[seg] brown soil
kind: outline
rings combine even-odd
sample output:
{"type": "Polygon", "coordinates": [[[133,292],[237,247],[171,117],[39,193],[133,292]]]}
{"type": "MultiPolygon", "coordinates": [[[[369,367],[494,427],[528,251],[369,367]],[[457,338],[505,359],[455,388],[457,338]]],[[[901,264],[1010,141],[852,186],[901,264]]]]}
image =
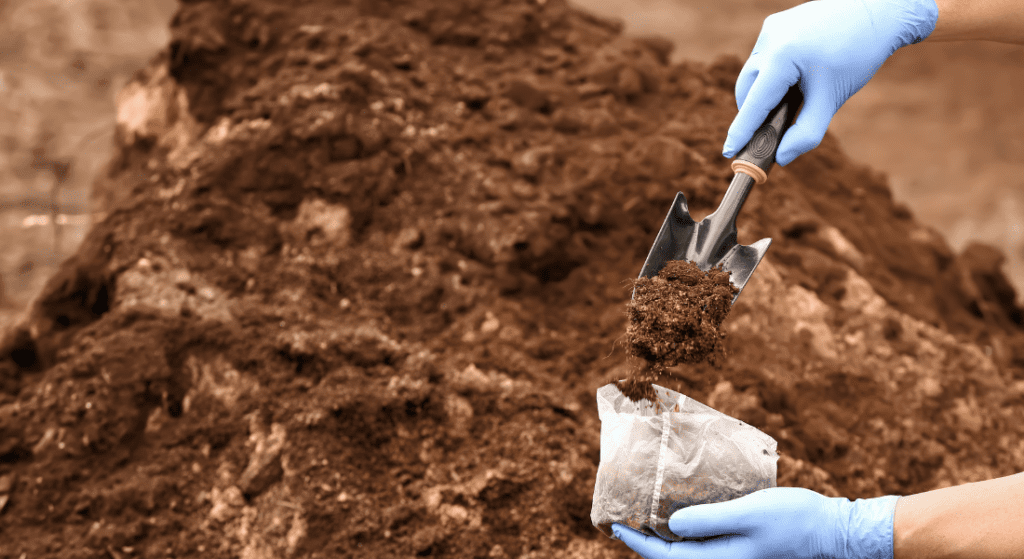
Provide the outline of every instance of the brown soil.
{"type": "Polygon", "coordinates": [[[657,402],[656,395],[654,388],[654,383],[658,382],[662,371],[652,366],[647,362],[642,362],[634,365],[630,370],[627,378],[617,381],[616,385],[623,394],[632,401],[636,402],[642,400],[647,400],[653,402],[657,402]]]}
{"type": "MultiPolygon", "coordinates": [[[[447,1],[278,3],[239,0],[185,2],[174,20],[171,46],[121,95],[118,154],[96,192],[109,210],[0,348],[0,557],[514,557],[631,557],[631,553],[593,528],[588,518],[601,437],[593,392],[628,371],[625,354],[610,351],[625,327],[623,278],[635,276],[674,194],[685,191],[695,216],[715,208],[732,175],[719,150],[736,105],[731,93],[741,60],[669,65],[664,41],[623,39],[615,25],[572,11],[562,2],[447,1]]],[[[780,441],[780,483],[854,497],[914,491],[1024,470],[1024,352],[1020,312],[1000,271],[998,254],[979,247],[959,256],[891,199],[883,177],[846,159],[830,135],[823,144],[753,191],[745,207],[738,241],[772,236],[774,244],[730,314],[726,364],[693,364],[661,383],[759,428],[780,441]]]]}
{"type": "Polygon", "coordinates": [[[618,387],[632,400],[649,399],[654,393],[651,386],[666,369],[680,364],[706,362],[717,365],[725,357],[724,342],[726,335],[720,328],[731,308],[733,297],[739,290],[729,282],[729,273],[722,270],[720,266],[704,272],[693,263],[685,261],[668,261],[655,278],[638,278],[634,283],[634,296],[627,305],[628,321],[626,347],[626,354],[643,360],[618,387]]]}

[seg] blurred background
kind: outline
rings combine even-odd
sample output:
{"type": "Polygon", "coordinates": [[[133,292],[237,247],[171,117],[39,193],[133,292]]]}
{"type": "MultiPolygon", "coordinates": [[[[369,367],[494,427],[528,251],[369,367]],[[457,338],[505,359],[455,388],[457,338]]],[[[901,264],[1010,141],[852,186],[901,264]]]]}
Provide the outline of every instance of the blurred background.
{"type": "Polygon", "coordinates": [[[64,259],[74,252],[89,226],[89,189],[94,179],[112,153],[116,92],[169,41],[168,25],[177,4],[172,0],[0,0],[0,328],[27,305],[64,259]]]}
{"type": "MultiPolygon", "coordinates": [[[[0,0],[0,330],[26,306],[62,261],[73,253],[89,226],[89,187],[112,153],[116,92],[169,41],[168,25],[178,4],[175,0],[0,0]]],[[[1024,108],[1018,92],[1024,91],[1024,47],[991,43],[924,43],[897,51],[872,81],[840,110],[830,128],[852,158],[887,173],[896,198],[907,204],[921,221],[934,227],[958,250],[975,240],[997,246],[1007,255],[1006,269],[1019,292],[1024,284],[1024,108]]],[[[664,36],[676,43],[675,58],[709,62],[725,53],[747,58],[766,15],[800,4],[799,0],[574,0],[579,8],[624,21],[627,34],[664,36]]]]}

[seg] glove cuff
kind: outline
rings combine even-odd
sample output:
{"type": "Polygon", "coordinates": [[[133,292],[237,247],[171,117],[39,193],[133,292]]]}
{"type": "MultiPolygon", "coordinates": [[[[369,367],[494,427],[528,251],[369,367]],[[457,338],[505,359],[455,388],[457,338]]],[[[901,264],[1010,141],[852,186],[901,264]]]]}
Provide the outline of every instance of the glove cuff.
{"type": "Polygon", "coordinates": [[[936,0],[861,0],[868,13],[871,20],[872,27],[878,26],[885,30],[882,35],[892,37],[894,43],[891,47],[893,52],[904,46],[921,42],[933,32],[938,20],[938,9],[936,0]]]}
{"type": "Polygon", "coordinates": [[[934,31],[938,18],[938,8],[936,0],[899,0],[903,6],[902,15],[903,31],[900,38],[904,41],[904,46],[921,42],[934,31]]]}
{"type": "Polygon", "coordinates": [[[893,559],[894,514],[898,496],[892,495],[870,499],[859,499],[853,502],[845,501],[845,524],[847,528],[845,546],[841,557],[862,559],[893,559]]]}

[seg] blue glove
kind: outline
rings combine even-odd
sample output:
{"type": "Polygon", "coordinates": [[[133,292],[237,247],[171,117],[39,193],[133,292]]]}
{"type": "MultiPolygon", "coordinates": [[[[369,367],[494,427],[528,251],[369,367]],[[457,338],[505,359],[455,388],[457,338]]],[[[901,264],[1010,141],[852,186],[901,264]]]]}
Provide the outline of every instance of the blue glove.
{"type": "Polygon", "coordinates": [[[655,536],[648,536],[620,524],[613,524],[612,530],[616,537],[645,559],[893,559],[893,523],[897,496],[888,496],[852,502],[844,498],[829,498],[807,489],[784,487],[761,490],[727,502],[692,506],[676,512],[669,518],[669,529],[682,538],[713,538],[703,541],[668,542],[655,536]]]}
{"type": "Polygon", "coordinates": [[[799,81],[805,100],[800,116],[782,139],[775,159],[781,166],[819,145],[834,114],[852,95],[861,89],[898,48],[924,40],[934,29],[938,16],[937,0],[816,0],[766,17],[751,55],[738,76],[735,91],[739,112],[730,127],[722,154],[730,158],[743,148],[790,87],[799,81]]]}

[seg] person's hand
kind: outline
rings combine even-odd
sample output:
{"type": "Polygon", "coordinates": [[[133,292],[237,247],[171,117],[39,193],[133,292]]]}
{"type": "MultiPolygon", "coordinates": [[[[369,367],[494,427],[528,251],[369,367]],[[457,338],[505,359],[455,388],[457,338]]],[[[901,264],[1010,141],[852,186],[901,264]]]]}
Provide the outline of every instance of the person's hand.
{"type": "Polygon", "coordinates": [[[799,82],[805,98],[803,108],[798,118],[782,139],[775,159],[781,166],[819,145],[834,114],[853,94],[859,91],[897,49],[924,40],[934,29],[939,15],[935,0],[817,0],[771,15],[764,21],[761,32],[750,56],[738,77],[735,92],[739,112],[730,127],[722,155],[731,158],[746,145],[772,109],[781,101],[788,88],[799,82]]]}
{"type": "Polygon", "coordinates": [[[807,489],[786,487],[761,490],[727,502],[692,506],[675,512],[669,519],[669,530],[683,538],[711,538],[704,541],[668,542],[654,536],[648,536],[620,524],[613,524],[612,530],[616,537],[646,559],[843,559],[891,559],[893,555],[893,518],[897,496],[889,496],[851,502],[844,498],[829,498],[807,489]]]}

